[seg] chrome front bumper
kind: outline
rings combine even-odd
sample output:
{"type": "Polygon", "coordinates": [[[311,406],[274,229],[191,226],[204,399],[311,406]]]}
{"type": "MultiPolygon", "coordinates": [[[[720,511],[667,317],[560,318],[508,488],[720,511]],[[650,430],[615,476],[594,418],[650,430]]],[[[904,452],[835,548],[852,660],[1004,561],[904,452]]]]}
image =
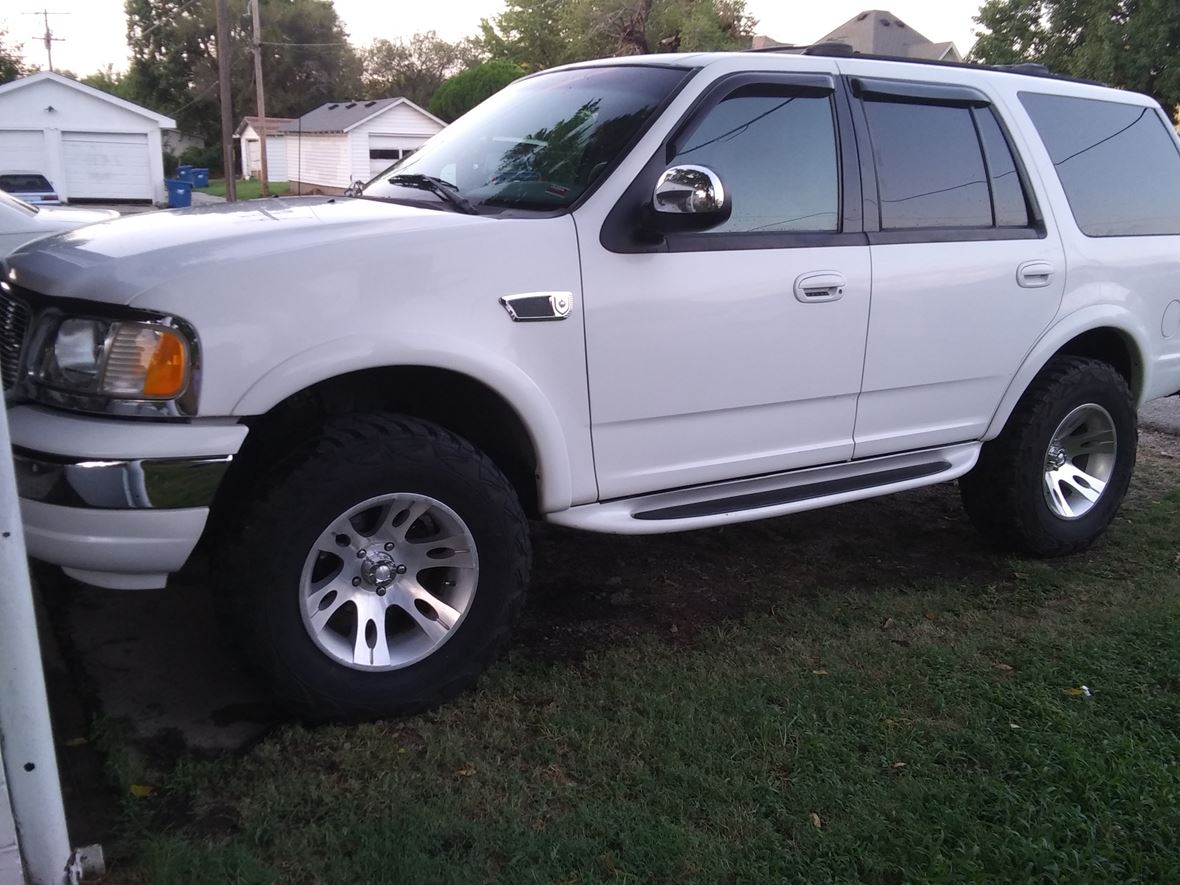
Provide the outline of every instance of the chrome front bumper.
{"type": "Polygon", "coordinates": [[[70,576],[97,586],[120,589],[142,589],[165,587],[169,575],[183,568],[205,529],[211,501],[249,429],[232,421],[203,423],[151,422],[86,417],[38,407],[20,406],[9,409],[9,419],[26,544],[31,557],[62,566],[70,576]]]}
{"type": "Polygon", "coordinates": [[[13,452],[19,498],[26,500],[61,506],[121,510],[193,508],[209,506],[232,459],[231,455],[188,459],[85,460],[62,458],[15,448],[13,452]]]}

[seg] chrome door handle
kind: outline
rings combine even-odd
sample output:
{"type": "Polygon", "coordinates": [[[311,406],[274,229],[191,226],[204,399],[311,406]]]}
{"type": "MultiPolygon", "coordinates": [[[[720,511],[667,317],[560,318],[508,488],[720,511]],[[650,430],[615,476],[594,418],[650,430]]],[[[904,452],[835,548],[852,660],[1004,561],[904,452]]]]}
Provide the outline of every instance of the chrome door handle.
{"type": "Polygon", "coordinates": [[[796,280],[794,286],[794,294],[797,300],[804,303],[831,302],[843,297],[848,282],[842,273],[834,271],[819,271],[801,275],[796,280]]]}
{"type": "Polygon", "coordinates": [[[1017,270],[1017,281],[1019,286],[1026,288],[1037,288],[1046,287],[1051,284],[1054,273],[1054,267],[1050,262],[1042,260],[1033,260],[1022,263],[1017,270]]]}

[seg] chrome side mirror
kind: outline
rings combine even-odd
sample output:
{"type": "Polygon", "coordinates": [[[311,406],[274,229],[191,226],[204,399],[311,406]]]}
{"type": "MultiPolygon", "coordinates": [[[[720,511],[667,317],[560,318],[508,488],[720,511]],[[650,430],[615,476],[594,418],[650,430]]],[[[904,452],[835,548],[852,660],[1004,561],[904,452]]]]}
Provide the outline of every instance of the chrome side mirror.
{"type": "Polygon", "coordinates": [[[706,167],[697,165],[678,165],[665,170],[658,179],[654,192],[652,206],[657,226],[664,229],[689,230],[703,230],[723,223],[730,216],[731,200],[718,174],[706,167]]]}

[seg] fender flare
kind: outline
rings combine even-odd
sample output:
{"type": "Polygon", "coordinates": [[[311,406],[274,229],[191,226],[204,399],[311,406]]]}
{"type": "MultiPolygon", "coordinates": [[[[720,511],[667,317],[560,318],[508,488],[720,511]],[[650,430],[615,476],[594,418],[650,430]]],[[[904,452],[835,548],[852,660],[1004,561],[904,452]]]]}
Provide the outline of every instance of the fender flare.
{"type": "Polygon", "coordinates": [[[984,436],[983,441],[994,439],[1002,430],[1028,386],[1048,361],[1070,341],[1087,332],[1102,329],[1110,329],[1122,335],[1127,341],[1140,374],[1134,385],[1133,393],[1138,405],[1144,391],[1150,388],[1150,365],[1144,357],[1149,351],[1149,335],[1142,323],[1133,313],[1112,305],[1094,305],[1077,311],[1059,319],[1045,331],[1026,356],[1020,368],[1011,380],[984,436]]]}
{"type": "Polygon", "coordinates": [[[538,462],[538,502],[542,513],[569,508],[573,495],[569,447],[560,420],[544,393],[524,371],[514,364],[490,352],[468,346],[462,352],[453,348],[453,342],[419,340],[413,343],[361,335],[352,335],[324,342],[292,356],[263,375],[244,392],[231,411],[236,416],[262,415],[289,397],[312,386],[352,372],[386,368],[411,367],[434,368],[464,375],[495,392],[516,412],[529,435],[538,462]]]}

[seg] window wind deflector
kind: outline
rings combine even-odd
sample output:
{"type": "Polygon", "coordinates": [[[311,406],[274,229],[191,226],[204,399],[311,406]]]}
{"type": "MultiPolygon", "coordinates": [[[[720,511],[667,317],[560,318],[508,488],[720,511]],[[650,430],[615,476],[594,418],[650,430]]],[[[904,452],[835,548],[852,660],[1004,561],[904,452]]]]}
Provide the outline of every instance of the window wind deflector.
{"type": "Polygon", "coordinates": [[[853,94],[866,101],[920,103],[967,107],[990,107],[991,101],[984,93],[970,87],[907,81],[853,77],[850,82],[853,94]]]}
{"type": "Polygon", "coordinates": [[[458,192],[454,185],[444,179],[422,174],[402,174],[394,175],[388,179],[388,183],[398,186],[428,191],[439,197],[442,201],[458,211],[466,214],[475,215],[479,214],[478,210],[458,192]]]}

